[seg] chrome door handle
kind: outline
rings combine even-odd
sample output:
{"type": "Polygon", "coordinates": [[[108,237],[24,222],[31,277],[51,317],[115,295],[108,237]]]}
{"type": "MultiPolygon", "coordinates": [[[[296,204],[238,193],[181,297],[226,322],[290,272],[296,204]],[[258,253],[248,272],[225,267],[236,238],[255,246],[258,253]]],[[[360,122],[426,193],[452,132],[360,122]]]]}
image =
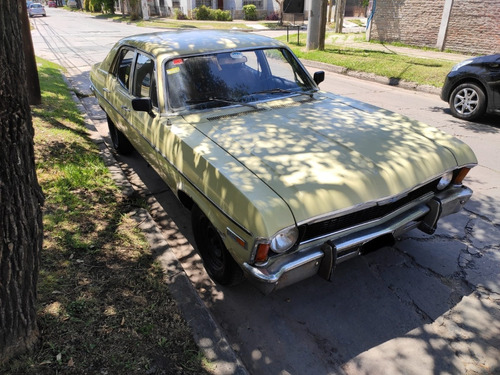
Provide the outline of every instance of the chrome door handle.
{"type": "Polygon", "coordinates": [[[128,112],[130,112],[130,110],[126,105],[122,105],[121,108],[122,109],[128,112]]]}
{"type": "Polygon", "coordinates": [[[110,90],[105,87],[103,88],[103,92],[110,93],[110,90]]]}

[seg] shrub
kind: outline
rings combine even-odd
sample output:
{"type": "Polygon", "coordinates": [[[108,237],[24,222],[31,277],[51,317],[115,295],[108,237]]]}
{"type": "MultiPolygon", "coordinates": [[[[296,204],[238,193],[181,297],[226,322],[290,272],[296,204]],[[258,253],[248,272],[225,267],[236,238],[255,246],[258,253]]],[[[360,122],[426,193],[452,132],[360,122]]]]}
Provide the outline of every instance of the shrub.
{"type": "Polygon", "coordinates": [[[174,12],[174,18],[177,20],[186,20],[187,18],[187,16],[179,9],[175,9],[174,12]]]}
{"type": "Polygon", "coordinates": [[[280,19],[279,14],[278,12],[274,12],[266,16],[266,20],[275,21],[279,20],[280,19]]]}
{"type": "Polygon", "coordinates": [[[101,4],[102,6],[102,1],[100,0],[86,0],[88,1],[84,1],[87,3],[88,9],[91,12],[100,12],[102,9],[101,4]]]}
{"type": "Polygon", "coordinates": [[[231,14],[232,13],[228,10],[224,11],[220,9],[215,9],[217,10],[211,10],[211,12],[214,16],[214,19],[218,21],[232,21],[231,14]]]}
{"type": "Polygon", "coordinates": [[[244,20],[257,20],[257,10],[255,5],[251,4],[243,6],[244,16],[244,20]]]}
{"type": "Polygon", "coordinates": [[[115,1],[113,0],[100,0],[100,1],[102,5],[102,10],[105,12],[112,13],[110,14],[115,14],[115,1]]]}
{"type": "Polygon", "coordinates": [[[213,9],[209,8],[203,5],[198,8],[193,9],[193,18],[197,20],[209,20],[226,21],[230,21],[232,20],[230,11],[225,11],[218,9],[213,9]]]}
{"type": "Polygon", "coordinates": [[[193,9],[194,17],[197,20],[210,20],[211,13],[210,10],[212,10],[204,5],[202,5],[198,8],[193,9]]]}

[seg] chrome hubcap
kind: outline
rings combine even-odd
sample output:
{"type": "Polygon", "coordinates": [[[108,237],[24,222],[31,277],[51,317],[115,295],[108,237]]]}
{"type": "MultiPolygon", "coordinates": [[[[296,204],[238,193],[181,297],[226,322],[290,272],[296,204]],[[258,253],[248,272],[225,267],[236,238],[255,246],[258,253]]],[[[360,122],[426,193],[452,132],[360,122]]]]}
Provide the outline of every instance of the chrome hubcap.
{"type": "Polygon", "coordinates": [[[468,115],[474,112],[478,106],[479,100],[478,95],[476,91],[470,88],[464,88],[457,93],[454,99],[454,107],[457,113],[464,115],[468,115]]]}

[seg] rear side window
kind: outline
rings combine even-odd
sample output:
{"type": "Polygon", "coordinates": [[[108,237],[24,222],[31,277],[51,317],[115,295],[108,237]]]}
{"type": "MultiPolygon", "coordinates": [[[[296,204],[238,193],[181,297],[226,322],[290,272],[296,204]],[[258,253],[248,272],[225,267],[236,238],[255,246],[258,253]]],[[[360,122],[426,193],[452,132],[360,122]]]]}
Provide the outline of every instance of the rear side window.
{"type": "Polygon", "coordinates": [[[118,80],[124,88],[129,89],[129,85],[130,79],[131,69],[134,56],[134,51],[129,49],[123,49],[120,51],[119,58],[115,70],[115,74],[118,80]]]}

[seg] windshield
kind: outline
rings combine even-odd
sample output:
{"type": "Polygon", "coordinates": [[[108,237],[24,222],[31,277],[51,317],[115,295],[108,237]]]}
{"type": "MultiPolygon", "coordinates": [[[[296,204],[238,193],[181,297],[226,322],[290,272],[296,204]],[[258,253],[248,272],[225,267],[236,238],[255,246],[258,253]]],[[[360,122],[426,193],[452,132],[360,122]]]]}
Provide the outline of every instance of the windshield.
{"type": "Polygon", "coordinates": [[[247,105],[252,102],[269,100],[281,97],[304,93],[317,88],[290,52],[285,49],[260,49],[258,50],[228,52],[174,59],[167,62],[165,68],[166,72],[169,109],[173,111],[178,111],[186,109],[204,109],[238,104],[247,105]]]}

